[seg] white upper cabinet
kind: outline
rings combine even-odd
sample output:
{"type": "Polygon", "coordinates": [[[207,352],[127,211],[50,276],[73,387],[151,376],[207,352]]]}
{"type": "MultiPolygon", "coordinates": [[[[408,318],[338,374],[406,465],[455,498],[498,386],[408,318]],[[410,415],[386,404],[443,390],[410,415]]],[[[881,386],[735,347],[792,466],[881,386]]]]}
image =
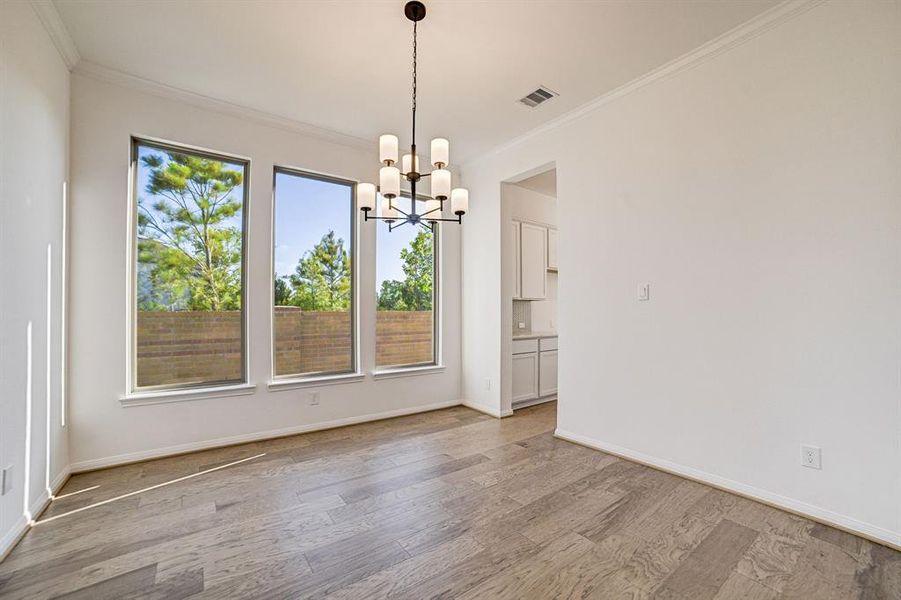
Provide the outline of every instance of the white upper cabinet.
{"type": "Polygon", "coordinates": [[[547,228],[527,223],[520,223],[520,281],[521,299],[546,299],[547,241],[547,228]]]}
{"type": "Polygon", "coordinates": [[[520,223],[513,220],[510,224],[511,233],[510,231],[510,251],[513,258],[511,272],[510,276],[511,280],[513,298],[518,299],[522,297],[521,292],[521,266],[520,243],[520,223]]]}
{"type": "Polygon", "coordinates": [[[557,251],[558,233],[556,229],[548,229],[547,233],[548,237],[547,244],[547,270],[558,271],[558,266],[557,251]]]}

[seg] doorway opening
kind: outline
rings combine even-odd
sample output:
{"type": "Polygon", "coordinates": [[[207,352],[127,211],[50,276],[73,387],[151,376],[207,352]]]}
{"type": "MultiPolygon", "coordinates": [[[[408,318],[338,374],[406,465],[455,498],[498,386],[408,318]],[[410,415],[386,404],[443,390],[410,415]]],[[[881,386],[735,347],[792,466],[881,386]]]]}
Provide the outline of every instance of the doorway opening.
{"type": "Polygon", "coordinates": [[[559,339],[557,331],[558,317],[558,245],[560,237],[557,214],[556,166],[550,163],[501,184],[502,222],[502,270],[503,276],[502,295],[504,322],[502,346],[504,350],[502,376],[502,412],[506,414],[524,407],[557,400],[557,382],[559,339]]]}

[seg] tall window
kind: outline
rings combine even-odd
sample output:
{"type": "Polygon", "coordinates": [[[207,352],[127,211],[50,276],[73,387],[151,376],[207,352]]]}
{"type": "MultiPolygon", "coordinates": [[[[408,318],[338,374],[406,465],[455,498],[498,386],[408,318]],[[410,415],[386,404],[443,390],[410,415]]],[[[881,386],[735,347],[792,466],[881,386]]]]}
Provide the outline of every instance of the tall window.
{"type": "Polygon", "coordinates": [[[353,372],[355,368],[354,329],[354,283],[353,244],[354,188],[351,182],[276,168],[274,202],[274,268],[273,369],[275,377],[322,375],[353,372]]]}
{"type": "Polygon", "coordinates": [[[244,242],[248,162],[237,159],[139,140],[133,140],[133,160],[136,207],[136,292],[134,384],[136,388],[175,387],[245,381],[244,335],[244,242]]]}
{"type": "MultiPolygon", "coordinates": [[[[377,285],[376,364],[377,368],[392,368],[435,364],[437,360],[436,308],[437,288],[437,226],[435,233],[419,225],[403,225],[390,232],[386,222],[377,220],[377,285]]],[[[394,200],[393,205],[405,212],[410,212],[410,198],[402,197],[394,200]]],[[[423,203],[419,203],[418,210],[422,212],[423,203]]]]}

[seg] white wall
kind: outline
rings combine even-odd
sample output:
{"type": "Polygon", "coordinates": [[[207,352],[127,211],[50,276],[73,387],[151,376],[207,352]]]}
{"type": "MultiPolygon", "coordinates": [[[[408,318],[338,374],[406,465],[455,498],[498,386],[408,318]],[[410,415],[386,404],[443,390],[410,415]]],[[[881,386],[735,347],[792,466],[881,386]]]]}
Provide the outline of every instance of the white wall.
{"type": "Polygon", "coordinates": [[[555,227],[557,226],[557,213],[556,198],[514,184],[504,183],[501,188],[503,201],[507,203],[510,218],[538,223],[555,227]]]}
{"type": "Polygon", "coordinates": [[[471,190],[473,211],[464,235],[464,387],[471,401],[499,408],[498,394],[482,389],[480,380],[500,377],[499,356],[507,331],[497,308],[506,280],[500,277],[501,252],[486,240],[503,240],[498,183],[537,166],[556,160],[560,242],[560,311],[559,432],[578,440],[617,451],[775,502],[901,545],[901,215],[901,2],[830,2],[776,20],[760,30],[736,32],[697,60],[673,65],[652,78],[598,102],[595,107],[464,166],[463,175],[471,190]],[[799,466],[801,442],[823,447],[822,471],[799,466]],[[651,284],[651,302],[636,302],[637,285],[651,284]],[[470,321],[480,303],[487,309],[470,321]]]}
{"type": "MultiPolygon", "coordinates": [[[[72,86],[72,185],[71,396],[73,429],[71,443],[73,470],[162,454],[255,435],[268,435],[335,421],[458,402],[460,398],[460,235],[457,226],[444,226],[442,261],[443,355],[447,369],[441,373],[374,381],[368,375],[365,381],[319,388],[321,403],[311,407],[307,399],[310,388],[268,392],[270,373],[270,235],[273,164],[292,166],[346,178],[372,181],[377,174],[376,140],[365,150],[313,137],[168,97],[165,92],[150,93],[77,73],[72,86]],[[120,398],[126,391],[126,266],[129,144],[131,135],[148,136],[251,158],[248,245],[249,268],[244,277],[248,287],[249,349],[249,381],[258,385],[255,394],[143,406],[122,407],[120,398]]],[[[367,373],[374,367],[375,274],[375,229],[372,223],[360,223],[360,278],[362,366],[367,373]]]]}
{"type": "Polygon", "coordinates": [[[53,487],[65,477],[68,463],[67,430],[61,427],[60,412],[60,316],[61,296],[62,186],[67,177],[69,110],[69,71],[29,2],[2,2],[0,10],[0,194],[0,380],[0,468],[12,466],[12,490],[0,498],[0,557],[26,526],[25,509],[35,514],[47,499],[47,482],[53,487]],[[29,394],[27,333],[31,323],[31,421],[30,436],[26,430],[29,394]],[[49,281],[47,267],[48,244],[52,255],[49,281]],[[48,323],[48,284],[51,303],[48,323]],[[29,483],[25,492],[26,463],[29,483]]]}

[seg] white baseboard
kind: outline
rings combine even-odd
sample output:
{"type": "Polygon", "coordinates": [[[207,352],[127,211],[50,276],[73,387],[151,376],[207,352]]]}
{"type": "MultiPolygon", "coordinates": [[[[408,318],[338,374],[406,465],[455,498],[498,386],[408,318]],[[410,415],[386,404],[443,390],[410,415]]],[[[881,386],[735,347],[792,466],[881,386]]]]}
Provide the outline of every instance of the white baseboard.
{"type": "Polygon", "coordinates": [[[472,401],[468,400],[461,400],[460,404],[472,409],[489,415],[497,418],[501,418],[511,416],[513,413],[512,409],[506,411],[502,411],[496,408],[472,401]]]}
{"type": "Polygon", "coordinates": [[[517,410],[523,408],[534,406],[545,403],[556,401],[558,399],[556,395],[551,395],[553,396],[542,397],[518,402],[513,404],[513,410],[517,410]]]}
{"type": "Polygon", "coordinates": [[[66,466],[57,476],[51,483],[51,489],[53,494],[56,495],[66,482],[71,475],[71,470],[70,466],[66,466]]]}
{"type": "MultiPolygon", "coordinates": [[[[0,561],[1,563],[26,533],[30,528],[31,524],[23,514],[13,526],[0,540],[0,561]]],[[[47,507],[50,503],[51,499],[47,490],[44,490],[29,508],[31,514],[33,519],[37,518],[47,507]]],[[[51,483],[51,488],[50,492],[54,495],[59,491],[68,479],[70,475],[70,471],[69,467],[65,467],[54,479],[51,483]]]]}
{"type": "Polygon", "coordinates": [[[419,406],[328,421],[226,437],[166,447],[75,462],[70,465],[71,473],[77,473],[192,452],[293,435],[363,423],[436,410],[461,405],[460,399],[419,406]]]}
{"type": "Polygon", "coordinates": [[[0,540],[0,561],[1,563],[29,529],[29,524],[24,515],[18,519],[10,529],[0,540]]]}
{"type": "Polygon", "coordinates": [[[745,497],[843,530],[865,538],[877,543],[901,550],[901,532],[896,532],[842,515],[823,508],[736,481],[642,453],[557,428],[555,432],[556,437],[594,449],[611,454],[745,497]]]}

